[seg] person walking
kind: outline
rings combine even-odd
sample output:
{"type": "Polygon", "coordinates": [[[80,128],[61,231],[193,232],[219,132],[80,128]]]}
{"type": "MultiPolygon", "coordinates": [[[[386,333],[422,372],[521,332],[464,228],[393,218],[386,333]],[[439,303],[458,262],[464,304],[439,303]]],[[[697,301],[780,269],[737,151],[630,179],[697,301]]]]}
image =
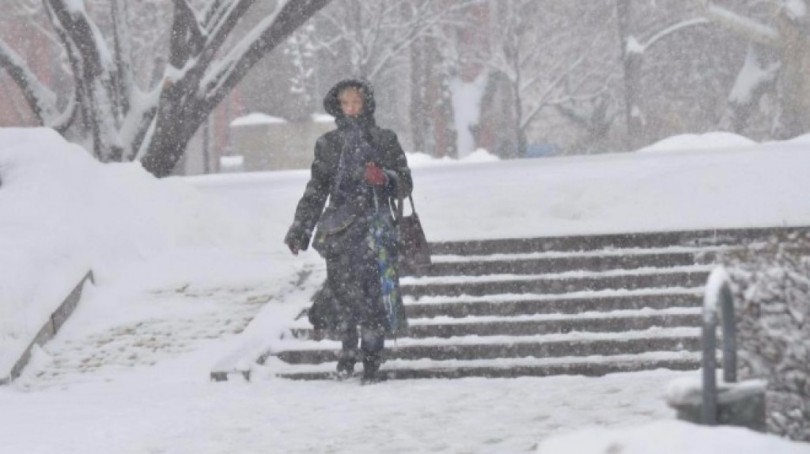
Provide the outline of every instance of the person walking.
{"type": "Polygon", "coordinates": [[[392,209],[394,200],[407,198],[413,187],[411,173],[395,132],[377,126],[374,119],[375,101],[371,84],[360,79],[347,79],[336,84],[326,95],[323,102],[326,112],[335,117],[336,129],[324,134],[316,141],[310,179],[296,209],[294,220],[283,241],[294,255],[307,249],[312,239],[313,246],[326,261],[327,280],[314,299],[323,298],[334,307],[334,319],[328,324],[341,336],[342,346],[337,365],[337,373],[340,378],[351,376],[358,360],[363,363],[363,382],[377,381],[386,333],[407,323],[402,309],[393,321],[384,303],[391,287],[384,259],[396,261],[396,241],[388,243],[392,248],[381,254],[379,249],[380,225],[384,231],[382,237],[391,237],[393,228],[392,209]]]}

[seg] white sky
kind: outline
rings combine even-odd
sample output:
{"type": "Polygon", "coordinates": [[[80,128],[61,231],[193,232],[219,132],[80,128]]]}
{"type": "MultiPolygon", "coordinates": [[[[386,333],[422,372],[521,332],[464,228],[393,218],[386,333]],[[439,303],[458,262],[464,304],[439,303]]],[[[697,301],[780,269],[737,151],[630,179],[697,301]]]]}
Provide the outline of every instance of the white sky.
{"type": "MultiPolygon", "coordinates": [[[[303,306],[323,275],[323,263],[312,250],[293,258],[281,242],[307,178],[307,170],[155,180],[134,164],[102,165],[49,130],[0,129],[0,271],[0,371],[3,375],[76,278],[90,266],[98,278],[95,286],[88,286],[78,309],[58,337],[39,351],[21,379],[0,391],[0,438],[6,451],[24,453],[149,452],[522,452],[541,446],[538,452],[605,452],[616,443],[628,454],[673,446],[669,452],[810,452],[807,447],[737,429],[707,430],[673,422],[673,412],[665,405],[663,383],[695,374],[659,371],[594,378],[574,377],[401,381],[360,388],[355,382],[290,382],[272,378],[274,363],[255,368],[253,382],[209,383],[207,374],[218,361],[244,362],[271,342],[303,306]],[[576,428],[587,431],[573,438],[553,438],[576,428]]],[[[810,224],[810,156],[807,137],[784,143],[748,144],[738,136],[673,137],[646,152],[498,162],[479,151],[461,163],[413,157],[416,205],[430,240],[810,224]]]]}

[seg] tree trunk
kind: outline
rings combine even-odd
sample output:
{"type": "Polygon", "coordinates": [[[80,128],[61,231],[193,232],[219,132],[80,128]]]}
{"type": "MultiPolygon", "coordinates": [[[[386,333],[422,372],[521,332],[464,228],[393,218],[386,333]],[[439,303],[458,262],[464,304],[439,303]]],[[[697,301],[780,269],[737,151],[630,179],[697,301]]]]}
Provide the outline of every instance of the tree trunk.
{"type": "Polygon", "coordinates": [[[645,122],[640,103],[642,55],[637,48],[638,43],[631,33],[631,25],[632,15],[631,0],[616,0],[617,17],[619,36],[622,47],[622,58],[624,77],[625,111],[625,118],[627,130],[626,145],[628,149],[634,150],[645,142],[645,122]]]}
{"type": "MultiPolygon", "coordinates": [[[[153,126],[154,130],[147,134],[146,150],[141,159],[142,164],[146,170],[158,177],[170,176],[185,151],[187,144],[205,119],[244,77],[257,62],[290,35],[310,17],[327,4],[331,0],[294,0],[285,4],[273,23],[251,42],[244,54],[239,59],[231,61],[226,71],[219,72],[205,83],[206,71],[215,71],[218,62],[210,52],[204,51],[197,58],[195,65],[176,81],[165,80],[153,126]]],[[[187,33],[188,24],[176,21],[173,31],[187,33]]],[[[178,53],[187,52],[186,46],[178,44],[173,47],[175,60],[178,53]]],[[[234,16],[225,26],[233,29],[241,16],[234,16]]],[[[215,49],[226,39],[223,35],[219,41],[208,45],[215,49]]],[[[192,34],[190,38],[194,43],[199,38],[192,34]]],[[[244,1],[240,4],[248,5],[252,2],[244,1]]],[[[178,64],[187,58],[180,59],[176,60],[178,64]]]]}
{"type": "Polygon", "coordinates": [[[782,68],[780,79],[780,90],[779,94],[782,111],[780,124],[775,128],[774,135],[780,139],[786,139],[810,132],[810,37],[806,31],[802,30],[802,23],[791,19],[782,14],[779,19],[779,26],[781,38],[780,48],[782,68]]]}
{"type": "Polygon", "coordinates": [[[426,36],[418,38],[411,47],[411,98],[410,113],[414,150],[427,153],[437,157],[456,157],[457,153],[455,132],[452,126],[452,109],[446,87],[447,74],[445,74],[437,38],[426,36]]]}
{"type": "Polygon", "coordinates": [[[410,62],[411,101],[409,110],[414,150],[431,154],[435,147],[434,134],[431,127],[431,120],[430,98],[428,94],[432,77],[430,71],[432,66],[428,62],[428,38],[422,37],[415,41],[410,50],[411,57],[410,62]]]}

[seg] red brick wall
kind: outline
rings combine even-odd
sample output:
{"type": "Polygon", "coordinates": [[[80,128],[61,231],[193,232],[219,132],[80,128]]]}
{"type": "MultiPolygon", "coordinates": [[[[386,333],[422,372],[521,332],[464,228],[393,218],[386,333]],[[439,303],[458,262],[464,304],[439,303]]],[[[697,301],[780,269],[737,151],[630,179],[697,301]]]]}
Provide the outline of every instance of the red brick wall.
{"type": "MultiPolygon", "coordinates": [[[[0,21],[0,36],[6,44],[12,47],[26,62],[31,70],[47,85],[51,83],[54,75],[53,68],[57,64],[53,57],[56,55],[54,46],[47,36],[34,24],[16,17],[4,16],[0,21]]],[[[4,70],[0,70],[0,127],[7,126],[33,126],[39,124],[29,108],[16,84],[4,70]]],[[[38,24],[47,30],[48,25],[38,24]]]]}

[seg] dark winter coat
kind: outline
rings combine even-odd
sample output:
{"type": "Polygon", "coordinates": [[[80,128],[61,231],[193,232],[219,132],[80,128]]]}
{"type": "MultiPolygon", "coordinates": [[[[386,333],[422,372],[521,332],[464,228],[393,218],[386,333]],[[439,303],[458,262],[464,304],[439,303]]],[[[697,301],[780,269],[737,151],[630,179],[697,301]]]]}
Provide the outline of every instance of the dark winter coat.
{"type": "MultiPolygon", "coordinates": [[[[318,251],[326,258],[327,282],[316,296],[310,319],[314,326],[342,333],[345,343],[356,337],[355,327],[360,324],[368,333],[394,329],[384,308],[377,252],[370,245],[370,222],[382,215],[390,216],[391,200],[408,196],[412,189],[412,180],[405,155],[394,132],[377,126],[374,120],[375,103],[371,87],[359,80],[346,80],[333,87],[324,99],[325,110],[336,118],[337,129],[322,135],[315,144],[315,158],[311,168],[311,177],[297,206],[294,221],[284,241],[294,249],[307,250],[328,198],[330,207],[348,210],[355,214],[352,224],[339,235],[328,235],[326,242],[319,234],[318,251]],[[364,97],[364,110],[360,118],[348,118],[343,115],[338,97],[339,92],[349,86],[359,88],[364,97]],[[369,161],[382,168],[388,177],[388,183],[382,188],[370,186],[364,179],[365,167],[369,161]]],[[[405,314],[397,312],[398,327],[406,327],[405,314]]],[[[396,261],[396,251],[392,251],[392,260],[396,261]]],[[[401,297],[397,302],[401,308],[401,297]]]]}
{"type": "Polygon", "coordinates": [[[356,212],[367,212],[374,209],[374,193],[372,188],[363,181],[364,162],[347,159],[354,150],[346,149],[353,128],[359,128],[372,150],[368,158],[384,170],[389,176],[389,183],[378,196],[378,201],[387,207],[390,199],[409,195],[412,189],[412,179],[405,155],[394,132],[377,126],[374,120],[375,102],[371,87],[359,80],[344,80],[331,89],[324,99],[325,111],[336,118],[337,129],[323,135],[316,141],[315,156],[311,169],[311,177],[297,206],[294,221],[288,233],[286,241],[301,250],[306,250],[310,243],[313,231],[331,194],[330,204],[341,205],[349,204],[356,212]],[[343,115],[338,97],[340,90],[350,86],[359,87],[364,96],[364,114],[356,120],[343,115]],[[344,165],[349,164],[342,177],[339,193],[334,194],[340,156],[344,149],[347,154],[344,158],[344,165]]]}

